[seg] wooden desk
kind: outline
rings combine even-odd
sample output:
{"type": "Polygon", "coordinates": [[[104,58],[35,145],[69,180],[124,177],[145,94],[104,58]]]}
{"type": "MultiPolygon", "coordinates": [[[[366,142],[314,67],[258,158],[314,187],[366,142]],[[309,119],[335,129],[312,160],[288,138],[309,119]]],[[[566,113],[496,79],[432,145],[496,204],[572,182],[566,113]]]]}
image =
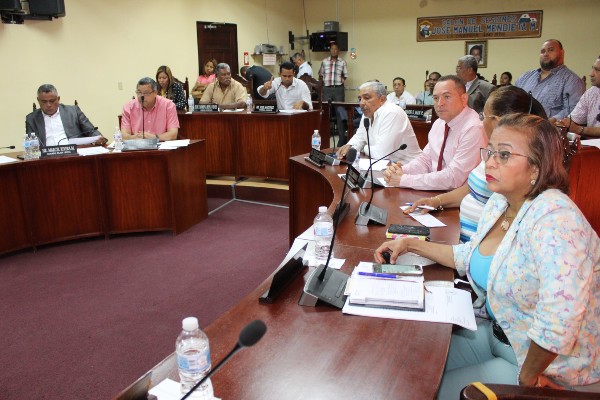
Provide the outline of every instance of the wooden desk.
{"type": "MultiPolygon", "coordinates": [[[[320,128],[320,111],[311,111],[306,113],[290,114],[266,114],[239,112],[240,113],[229,112],[213,113],[207,112],[188,114],[178,113],[180,123],[179,138],[206,139],[206,166],[208,175],[232,175],[238,177],[257,177],[283,179],[289,179],[288,159],[292,156],[309,152],[311,139],[314,130],[320,128]]],[[[323,143],[329,144],[329,132],[320,132],[323,143]]]]}
{"type": "MultiPolygon", "coordinates": [[[[211,324],[205,330],[210,340],[213,366],[227,354],[236,342],[241,329],[253,319],[262,319],[268,327],[266,335],[255,347],[243,351],[212,377],[216,396],[225,399],[254,399],[258,400],[281,399],[430,399],[435,397],[442,375],[451,335],[452,325],[444,324],[371,318],[346,315],[328,305],[319,305],[315,308],[301,306],[297,304],[304,283],[302,277],[297,277],[274,304],[266,305],[259,304],[257,299],[270,285],[270,277],[238,304],[211,324]]],[[[348,273],[360,260],[372,260],[374,248],[383,241],[385,228],[356,227],[352,221],[359,203],[367,198],[369,191],[359,191],[350,195],[351,210],[341,224],[334,250],[336,257],[347,259],[343,269],[348,273]]],[[[339,167],[320,169],[304,162],[303,155],[290,159],[291,186],[295,199],[318,196],[322,188],[325,193],[315,204],[327,204],[341,196],[340,180],[335,174],[343,169],[339,167]],[[316,182],[322,186],[304,186],[316,182]]],[[[385,189],[376,191],[375,204],[387,204],[392,218],[397,219],[395,208],[400,201],[411,200],[420,195],[406,190],[385,189]]],[[[175,354],[171,355],[152,369],[151,387],[168,377],[178,382],[175,354]]],[[[449,226],[445,233],[434,231],[434,238],[458,241],[458,211],[450,210],[439,214],[449,226]]],[[[426,268],[426,279],[452,279],[452,271],[442,267],[431,266],[426,268]]],[[[290,207],[300,214],[314,216],[318,210],[309,202],[295,201],[290,207]],[[308,204],[310,210],[302,210],[308,204]]],[[[124,396],[126,389],[119,396],[124,396]]]]}
{"type": "Polygon", "coordinates": [[[0,166],[0,185],[5,189],[0,201],[0,229],[11,234],[0,236],[0,254],[24,248],[79,238],[137,231],[170,230],[176,235],[207,217],[206,186],[204,160],[204,141],[195,141],[187,147],[169,151],[141,151],[83,157],[79,156],[18,162],[0,166]]]}

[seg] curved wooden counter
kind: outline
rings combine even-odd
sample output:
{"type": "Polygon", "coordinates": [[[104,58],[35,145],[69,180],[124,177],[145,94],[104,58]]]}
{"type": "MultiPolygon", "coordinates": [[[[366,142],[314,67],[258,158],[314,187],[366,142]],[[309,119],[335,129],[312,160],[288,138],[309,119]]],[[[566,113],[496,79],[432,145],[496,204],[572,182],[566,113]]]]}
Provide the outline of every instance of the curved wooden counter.
{"type": "MultiPolygon", "coordinates": [[[[241,329],[253,319],[262,319],[268,327],[265,337],[255,346],[240,353],[212,377],[216,396],[225,399],[288,400],[321,399],[434,399],[441,380],[453,326],[445,324],[372,318],[345,315],[330,306],[302,307],[297,304],[304,282],[299,275],[272,305],[258,304],[258,297],[270,286],[270,277],[233,308],[213,322],[205,330],[210,339],[213,366],[227,354],[236,342],[241,329]]],[[[342,182],[336,174],[346,169],[341,167],[316,168],[304,161],[303,156],[290,158],[291,187],[290,232],[301,232],[310,226],[319,206],[329,204],[330,213],[341,196],[342,182]]],[[[373,260],[373,251],[384,239],[385,227],[356,227],[353,220],[358,204],[369,197],[369,191],[359,191],[349,196],[351,210],[341,223],[335,250],[336,257],[346,259],[343,269],[349,273],[358,262],[373,260]]],[[[401,216],[398,206],[403,202],[413,200],[427,193],[396,189],[376,190],[374,204],[388,207],[391,222],[412,223],[401,216]]],[[[448,224],[448,228],[433,229],[432,238],[439,240],[458,241],[458,212],[451,210],[439,213],[438,217],[448,224]]],[[[151,387],[168,377],[178,381],[175,355],[171,354],[152,370],[151,387]]],[[[452,279],[452,270],[437,266],[428,266],[426,270],[426,279],[452,279]]],[[[131,393],[127,388],[117,397],[124,400],[131,393]]],[[[274,269],[280,260],[273,260],[274,269]]]]}

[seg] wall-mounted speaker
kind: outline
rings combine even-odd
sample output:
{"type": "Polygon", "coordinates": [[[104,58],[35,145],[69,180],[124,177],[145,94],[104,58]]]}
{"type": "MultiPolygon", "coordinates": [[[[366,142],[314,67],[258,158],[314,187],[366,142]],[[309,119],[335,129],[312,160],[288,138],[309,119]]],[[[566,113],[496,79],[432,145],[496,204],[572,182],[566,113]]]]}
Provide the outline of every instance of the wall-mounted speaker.
{"type": "Polygon", "coordinates": [[[62,17],[66,16],[64,0],[29,0],[30,14],[34,16],[41,16],[62,17]]]}

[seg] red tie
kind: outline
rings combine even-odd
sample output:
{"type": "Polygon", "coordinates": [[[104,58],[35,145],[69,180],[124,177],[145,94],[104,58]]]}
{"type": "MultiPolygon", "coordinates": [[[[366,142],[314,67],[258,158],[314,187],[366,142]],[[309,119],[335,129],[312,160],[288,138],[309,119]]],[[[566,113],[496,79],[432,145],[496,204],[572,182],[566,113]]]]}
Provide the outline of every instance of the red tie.
{"type": "Polygon", "coordinates": [[[445,126],[444,137],[439,156],[437,168],[437,171],[441,171],[442,169],[443,156],[450,128],[447,124],[445,126]]]}

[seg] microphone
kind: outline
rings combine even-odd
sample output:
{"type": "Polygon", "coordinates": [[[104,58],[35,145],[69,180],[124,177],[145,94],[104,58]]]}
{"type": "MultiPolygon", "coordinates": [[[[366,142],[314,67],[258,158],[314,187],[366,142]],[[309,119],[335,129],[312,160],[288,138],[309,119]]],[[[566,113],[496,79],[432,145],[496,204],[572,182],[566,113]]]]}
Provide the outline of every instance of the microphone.
{"type": "MultiPolygon", "coordinates": [[[[329,251],[326,263],[317,267],[309,277],[303,290],[303,295],[298,304],[305,306],[315,306],[318,300],[320,300],[326,303],[341,309],[345,302],[344,290],[349,276],[339,270],[328,268],[332,253],[339,223],[344,205],[344,198],[346,193],[347,183],[347,179],[345,179],[342,194],[339,205],[339,210],[334,221],[334,228],[329,251]]],[[[352,164],[356,158],[357,152],[355,148],[350,148],[346,156],[348,163],[346,174],[348,174],[352,164]]]]}
{"type": "Polygon", "coordinates": [[[264,322],[260,320],[254,320],[247,325],[240,333],[237,343],[227,356],[220,361],[215,368],[214,368],[186,393],[181,399],[182,400],[187,398],[203,383],[215,373],[236,353],[240,350],[246,347],[251,347],[261,340],[267,329],[267,328],[264,322]]]}
{"type": "Polygon", "coordinates": [[[15,149],[15,146],[13,145],[10,146],[0,147],[0,149],[15,149]]]}
{"type": "MultiPolygon", "coordinates": [[[[373,189],[374,183],[373,179],[372,166],[387,157],[396,152],[407,148],[407,144],[401,144],[399,148],[380,158],[370,164],[369,169],[371,169],[371,183],[370,181],[371,194],[368,203],[362,202],[355,218],[355,224],[358,225],[364,226],[371,222],[383,225],[386,225],[387,219],[387,212],[386,210],[372,205],[374,193],[373,189]]],[[[369,171],[368,170],[364,177],[366,179],[369,171]]],[[[360,188],[364,188],[364,183],[360,188]]]]}
{"type": "MultiPolygon", "coordinates": [[[[332,99],[331,97],[327,99],[328,105],[330,119],[332,115],[332,99]]],[[[333,157],[335,156],[335,152],[336,146],[335,136],[333,136],[333,144],[334,144],[333,148],[333,152],[329,154],[329,155],[333,157]]],[[[339,138],[338,141],[339,143],[339,138]]]]}
{"type": "Polygon", "coordinates": [[[143,95],[141,95],[141,100],[142,118],[142,137],[144,140],[145,136],[145,132],[144,109],[144,102],[145,96],[143,95]]]}
{"type": "Polygon", "coordinates": [[[382,160],[397,152],[398,151],[403,150],[407,148],[407,144],[401,144],[398,148],[371,163],[365,174],[360,176],[361,180],[359,183],[359,187],[363,189],[372,188],[372,186],[376,185],[374,182],[373,178],[371,175],[371,180],[367,180],[369,172],[372,169],[373,165],[382,160]]]}

